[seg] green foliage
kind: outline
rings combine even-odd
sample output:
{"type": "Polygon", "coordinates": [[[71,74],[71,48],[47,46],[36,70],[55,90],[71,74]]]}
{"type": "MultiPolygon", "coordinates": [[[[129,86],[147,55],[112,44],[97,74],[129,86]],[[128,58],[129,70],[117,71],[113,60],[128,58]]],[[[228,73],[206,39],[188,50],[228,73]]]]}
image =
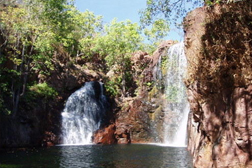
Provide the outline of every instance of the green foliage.
{"type": "Polygon", "coordinates": [[[19,168],[23,167],[23,166],[12,164],[1,164],[1,168],[19,168]]]}
{"type": "Polygon", "coordinates": [[[146,0],[146,5],[147,5],[146,9],[145,9],[139,12],[141,16],[140,20],[142,27],[147,27],[153,24],[158,20],[161,18],[165,19],[168,23],[172,21],[176,23],[180,22],[178,18],[184,17],[189,11],[196,7],[204,5],[203,4],[203,0],[180,0],[176,1],[166,0],[146,0]]]}
{"type": "Polygon", "coordinates": [[[167,21],[163,19],[157,19],[159,20],[155,20],[151,28],[152,29],[144,29],[144,32],[148,39],[148,40],[156,42],[157,41],[161,39],[166,36],[167,36],[169,29],[169,25],[167,21]]]}
{"type": "Polygon", "coordinates": [[[94,47],[94,51],[98,51],[101,55],[105,56],[106,61],[109,66],[111,66],[117,64],[122,65],[126,59],[131,57],[132,52],[136,51],[136,50],[140,49],[140,45],[143,40],[143,39],[140,34],[140,30],[138,25],[128,20],[124,22],[118,22],[115,18],[111,23],[105,26],[105,31],[103,36],[98,39],[97,40],[97,44],[95,48],[94,47]]]}
{"type": "Polygon", "coordinates": [[[107,90],[113,95],[119,95],[122,90],[124,95],[128,87],[131,87],[132,83],[131,57],[133,52],[143,49],[150,48],[150,45],[143,44],[144,40],[143,33],[151,41],[151,45],[157,42],[160,38],[164,37],[169,29],[167,22],[161,19],[153,23],[152,27],[143,31],[138,24],[130,21],[118,22],[114,19],[110,24],[103,25],[102,16],[95,16],[91,11],[80,12],[75,8],[72,0],[23,0],[22,3],[16,5],[14,1],[3,1],[3,5],[7,3],[7,7],[1,8],[0,23],[1,43],[0,47],[1,51],[0,64],[0,90],[1,94],[0,99],[0,109],[7,108],[6,103],[14,107],[13,109],[17,110],[20,97],[25,96],[26,92],[32,92],[37,96],[41,96],[47,98],[52,98],[56,96],[56,92],[45,83],[35,85],[28,87],[34,81],[30,81],[29,77],[43,74],[46,78],[51,72],[56,70],[56,66],[58,62],[65,65],[69,62],[75,63],[75,57],[80,57],[85,61],[97,61],[106,62],[105,70],[110,70],[111,67],[118,66],[117,78],[108,82],[107,90]]]}
{"type": "MultiPolygon", "coordinates": [[[[56,0],[24,0],[22,5],[16,6],[15,5],[6,7],[1,11],[0,20],[0,28],[2,41],[1,48],[1,57],[0,64],[2,64],[0,68],[0,80],[2,83],[0,90],[2,95],[0,108],[5,105],[8,97],[13,100],[12,105],[16,111],[18,104],[20,95],[23,95],[27,89],[27,80],[31,73],[34,77],[34,73],[39,74],[49,75],[51,71],[55,70],[55,60],[64,62],[69,62],[72,57],[80,55],[91,57],[93,53],[89,52],[93,46],[93,38],[98,35],[102,28],[102,17],[96,16],[91,12],[87,11],[82,13],[75,8],[72,3],[66,0],[54,1],[56,0]],[[6,66],[5,62],[8,62],[8,69],[6,66]]],[[[44,94],[46,97],[50,97],[51,92],[49,91],[48,95],[44,94]]]]}
{"type": "Polygon", "coordinates": [[[151,86],[152,84],[152,82],[147,82],[146,84],[147,86],[151,86]]]}
{"type": "Polygon", "coordinates": [[[29,90],[33,92],[31,93],[35,96],[44,97],[47,99],[54,98],[58,95],[57,91],[53,88],[47,85],[49,84],[46,83],[40,83],[29,87],[29,90]]]}
{"type": "Polygon", "coordinates": [[[11,113],[11,112],[6,106],[4,102],[4,97],[1,93],[0,98],[0,116],[1,114],[10,115],[11,113]]]}
{"type": "Polygon", "coordinates": [[[230,0],[146,0],[146,9],[140,11],[140,16],[141,14],[140,20],[142,27],[147,27],[155,23],[155,21],[160,20],[158,19],[162,18],[168,21],[166,22],[171,22],[175,23],[176,26],[180,25],[182,20],[178,18],[183,18],[190,11],[196,8],[204,5],[209,6],[216,4],[223,4],[232,2],[236,2],[238,1],[230,0]]]}
{"type": "Polygon", "coordinates": [[[87,10],[88,11],[86,11],[82,13],[76,11],[76,12],[73,13],[72,12],[74,25],[76,25],[75,31],[73,32],[71,36],[76,39],[79,44],[79,48],[78,49],[80,53],[86,53],[81,57],[87,58],[91,58],[95,52],[94,53],[93,49],[96,44],[96,40],[100,37],[100,32],[102,29],[102,17],[100,16],[95,16],[94,13],[91,12],[87,10]]]}
{"type": "Polygon", "coordinates": [[[120,88],[119,90],[118,83],[115,81],[110,81],[106,82],[105,88],[107,93],[113,97],[115,97],[119,95],[120,88]]]}
{"type": "Polygon", "coordinates": [[[169,57],[167,56],[162,56],[161,59],[162,59],[161,62],[161,66],[162,74],[166,75],[168,67],[168,65],[169,57]]]}
{"type": "Polygon", "coordinates": [[[140,33],[140,28],[136,23],[132,23],[132,22],[128,20],[123,22],[118,22],[115,18],[111,23],[105,26],[104,35],[96,40],[96,46],[92,50],[98,52],[101,56],[105,58],[107,66],[109,67],[118,66],[118,70],[119,74],[117,77],[121,79],[122,93],[125,94],[127,85],[127,81],[128,83],[131,75],[132,77],[130,70],[131,65],[130,63],[130,59],[132,55],[132,53],[140,49],[141,49],[143,39],[140,33]]]}

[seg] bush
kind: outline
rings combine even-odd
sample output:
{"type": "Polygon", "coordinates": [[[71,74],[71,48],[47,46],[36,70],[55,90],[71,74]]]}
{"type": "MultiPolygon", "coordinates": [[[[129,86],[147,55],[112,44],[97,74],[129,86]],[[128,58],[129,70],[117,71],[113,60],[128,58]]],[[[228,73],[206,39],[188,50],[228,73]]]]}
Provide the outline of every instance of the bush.
{"type": "Polygon", "coordinates": [[[46,99],[54,98],[58,95],[57,91],[53,88],[49,86],[48,85],[45,81],[44,83],[42,83],[36,84],[30,87],[29,88],[30,91],[33,92],[34,96],[38,96],[48,98],[46,99]]]}

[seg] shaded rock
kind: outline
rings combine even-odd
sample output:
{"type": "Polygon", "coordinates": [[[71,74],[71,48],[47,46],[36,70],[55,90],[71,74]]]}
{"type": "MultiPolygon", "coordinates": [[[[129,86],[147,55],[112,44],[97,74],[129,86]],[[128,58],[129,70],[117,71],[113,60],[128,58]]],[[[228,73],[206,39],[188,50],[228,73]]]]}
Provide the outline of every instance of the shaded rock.
{"type": "Polygon", "coordinates": [[[148,142],[152,142],[153,140],[152,135],[152,131],[150,128],[150,119],[148,113],[144,112],[143,107],[144,106],[141,100],[132,98],[128,99],[123,102],[124,105],[122,109],[118,114],[118,116],[116,120],[116,129],[117,127],[115,134],[118,141],[118,143],[129,143],[148,142]]]}
{"type": "Polygon", "coordinates": [[[145,60],[143,59],[147,57],[148,59],[148,53],[142,51],[138,51],[132,54],[134,55],[131,57],[131,62],[134,64],[141,64],[142,62],[140,61],[145,60]]]}
{"type": "Polygon", "coordinates": [[[131,143],[130,130],[129,132],[128,126],[125,126],[124,123],[116,123],[117,127],[115,134],[115,138],[117,139],[117,143],[120,144],[127,144],[131,143]]]}
{"type": "Polygon", "coordinates": [[[185,37],[186,55],[188,60],[188,74],[186,82],[191,110],[188,122],[188,149],[193,154],[194,167],[246,167],[251,162],[252,144],[251,110],[252,101],[251,82],[252,78],[251,73],[252,69],[251,64],[252,60],[251,55],[251,37],[252,28],[247,23],[252,21],[252,17],[250,1],[243,1],[235,3],[218,5],[209,8],[205,7],[196,9],[187,15],[184,24],[186,34],[185,37]]]}
{"type": "Polygon", "coordinates": [[[52,132],[46,131],[44,134],[43,142],[42,142],[41,146],[45,146],[48,147],[53,146],[58,143],[58,140],[56,135],[52,132]]]}

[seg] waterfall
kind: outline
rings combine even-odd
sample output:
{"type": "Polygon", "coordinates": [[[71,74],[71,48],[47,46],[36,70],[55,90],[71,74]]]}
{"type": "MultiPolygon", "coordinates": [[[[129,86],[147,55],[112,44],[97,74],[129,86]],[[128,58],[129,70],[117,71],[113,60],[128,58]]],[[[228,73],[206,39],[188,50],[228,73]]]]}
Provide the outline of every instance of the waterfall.
{"type": "Polygon", "coordinates": [[[164,113],[164,141],[165,145],[174,146],[186,146],[187,121],[189,110],[189,104],[187,100],[186,89],[183,80],[184,79],[187,65],[187,61],[184,52],[184,43],[180,42],[170,47],[168,51],[168,56],[166,62],[167,69],[166,74],[162,74],[165,76],[164,83],[165,88],[164,90],[165,94],[164,113]]]}
{"type": "Polygon", "coordinates": [[[105,120],[107,107],[107,101],[105,96],[103,93],[103,84],[98,82],[86,82],[84,86],[75,92],[69,97],[67,101],[64,109],[62,113],[62,132],[63,144],[86,144],[91,143],[92,136],[94,131],[98,130],[101,124],[105,120]]]}

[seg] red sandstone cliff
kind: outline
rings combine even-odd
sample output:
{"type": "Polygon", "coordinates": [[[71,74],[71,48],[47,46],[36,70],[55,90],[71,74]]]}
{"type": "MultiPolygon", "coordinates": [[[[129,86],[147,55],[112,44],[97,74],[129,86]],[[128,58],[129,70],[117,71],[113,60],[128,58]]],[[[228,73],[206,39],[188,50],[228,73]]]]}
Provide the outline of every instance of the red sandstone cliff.
{"type": "Polygon", "coordinates": [[[186,31],[185,40],[186,53],[188,60],[189,67],[186,82],[191,109],[188,127],[189,143],[188,148],[192,154],[195,167],[245,167],[252,167],[251,161],[252,159],[252,80],[252,33],[252,5],[250,0],[227,4],[216,5],[212,7],[207,7],[199,8],[189,13],[184,22],[186,31]]]}
{"type": "Polygon", "coordinates": [[[94,142],[100,144],[109,144],[113,142],[121,144],[130,143],[137,143],[158,142],[162,141],[163,114],[162,107],[162,100],[160,94],[160,92],[153,83],[155,78],[155,74],[154,70],[157,63],[159,59],[162,55],[166,56],[166,51],[173,43],[174,45],[173,41],[165,41],[159,45],[158,49],[154,52],[152,56],[147,55],[147,53],[139,51],[140,52],[135,53],[131,59],[132,64],[132,68],[134,72],[133,82],[137,83],[137,87],[135,92],[137,92],[136,96],[132,97],[128,97],[117,101],[119,109],[116,114],[114,123],[96,132],[94,136],[94,142]]]}

